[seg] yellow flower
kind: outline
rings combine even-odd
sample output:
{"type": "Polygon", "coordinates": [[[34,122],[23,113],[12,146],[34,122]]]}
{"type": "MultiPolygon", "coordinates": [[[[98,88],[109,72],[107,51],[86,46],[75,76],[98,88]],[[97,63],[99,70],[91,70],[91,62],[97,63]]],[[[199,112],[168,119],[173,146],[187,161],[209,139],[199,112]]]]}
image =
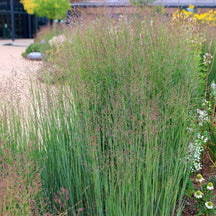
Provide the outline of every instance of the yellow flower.
{"type": "Polygon", "coordinates": [[[57,4],[54,5],[55,8],[59,8],[59,5],[57,4]]]}
{"type": "MultiPolygon", "coordinates": [[[[173,13],[173,20],[183,19],[185,20],[189,18],[193,18],[189,20],[192,25],[192,21],[193,23],[197,23],[197,21],[200,21],[201,23],[205,23],[209,25],[216,25],[216,11],[211,10],[206,13],[200,14],[194,14],[194,13],[189,11],[183,10],[178,9],[177,11],[173,13]]],[[[188,9],[194,9],[194,7],[193,5],[189,5],[188,9]]]]}
{"type": "Polygon", "coordinates": [[[194,9],[194,6],[190,4],[188,8],[190,9],[194,9]]]}

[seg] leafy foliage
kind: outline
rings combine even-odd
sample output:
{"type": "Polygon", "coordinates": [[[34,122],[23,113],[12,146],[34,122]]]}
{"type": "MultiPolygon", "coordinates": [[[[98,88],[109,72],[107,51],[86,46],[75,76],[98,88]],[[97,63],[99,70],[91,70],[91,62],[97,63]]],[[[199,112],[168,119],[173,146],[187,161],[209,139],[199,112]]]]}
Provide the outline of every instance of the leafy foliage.
{"type": "Polygon", "coordinates": [[[26,58],[29,53],[34,52],[38,52],[45,53],[45,52],[48,48],[49,47],[48,44],[41,44],[37,43],[33,43],[27,47],[24,53],[22,53],[22,56],[26,58]]]}
{"type": "Polygon", "coordinates": [[[41,29],[40,30],[37,34],[36,39],[35,37],[34,43],[30,44],[26,49],[24,53],[22,53],[22,56],[26,58],[29,53],[34,52],[41,52],[43,55],[44,53],[43,58],[46,54],[48,49],[49,50],[51,48],[49,42],[56,34],[61,33],[60,29],[57,28],[57,27],[50,29],[50,27],[45,27],[41,29]]]}
{"type": "Polygon", "coordinates": [[[23,3],[24,7],[25,10],[30,14],[35,14],[40,17],[44,17],[45,16],[49,18],[50,19],[58,19],[62,18],[66,16],[66,11],[70,9],[70,4],[69,0],[22,0],[21,3],[23,3]]]}

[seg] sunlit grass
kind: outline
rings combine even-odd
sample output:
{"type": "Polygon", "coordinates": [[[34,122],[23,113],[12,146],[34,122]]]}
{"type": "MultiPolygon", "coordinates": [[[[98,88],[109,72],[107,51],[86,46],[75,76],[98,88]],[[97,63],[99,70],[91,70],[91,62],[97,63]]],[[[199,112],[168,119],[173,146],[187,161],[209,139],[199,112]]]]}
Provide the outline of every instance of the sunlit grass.
{"type": "Polygon", "coordinates": [[[20,113],[3,117],[1,123],[2,147],[0,153],[4,154],[5,149],[10,148],[14,152],[21,152],[25,149],[31,147],[30,155],[41,167],[44,193],[49,197],[50,212],[59,212],[71,215],[79,212],[80,215],[181,215],[183,193],[189,174],[190,164],[183,160],[191,138],[186,129],[190,124],[192,120],[188,113],[195,107],[199,96],[198,87],[200,82],[197,75],[198,67],[197,59],[186,34],[177,31],[175,27],[162,17],[133,19],[122,17],[120,22],[112,24],[105,19],[85,26],[79,26],[72,32],[65,30],[67,40],[62,46],[52,50],[53,54],[47,62],[47,72],[43,77],[43,81],[51,81],[57,85],[54,95],[48,86],[46,91],[38,90],[33,90],[32,110],[27,120],[20,118],[20,113]]]}

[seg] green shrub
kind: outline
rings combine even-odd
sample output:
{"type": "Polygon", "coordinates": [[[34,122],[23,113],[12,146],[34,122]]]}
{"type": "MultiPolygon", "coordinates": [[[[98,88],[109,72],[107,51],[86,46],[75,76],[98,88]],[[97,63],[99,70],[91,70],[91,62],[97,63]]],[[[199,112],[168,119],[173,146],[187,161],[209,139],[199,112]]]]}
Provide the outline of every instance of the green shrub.
{"type": "Polygon", "coordinates": [[[29,45],[24,53],[22,53],[22,56],[26,58],[29,53],[34,52],[38,52],[45,53],[46,50],[49,49],[49,45],[47,43],[43,44],[33,43],[29,45]]]}
{"type": "Polygon", "coordinates": [[[55,26],[51,28],[50,26],[41,28],[39,32],[37,34],[34,43],[30,44],[27,48],[23,54],[22,52],[22,56],[26,58],[29,53],[34,52],[40,52],[43,54],[45,54],[47,50],[51,49],[50,45],[49,44],[49,40],[53,38],[55,36],[61,34],[62,30],[62,27],[58,26],[55,26]]]}

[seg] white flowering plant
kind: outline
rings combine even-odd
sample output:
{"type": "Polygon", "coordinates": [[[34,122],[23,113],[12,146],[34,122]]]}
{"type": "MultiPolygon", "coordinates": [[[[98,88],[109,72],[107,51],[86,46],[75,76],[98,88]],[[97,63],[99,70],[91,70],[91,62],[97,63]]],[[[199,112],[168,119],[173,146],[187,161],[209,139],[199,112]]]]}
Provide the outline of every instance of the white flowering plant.
{"type": "Polygon", "coordinates": [[[205,180],[201,174],[198,174],[196,177],[195,181],[199,183],[200,188],[199,189],[195,189],[194,187],[193,194],[195,201],[196,199],[197,205],[198,206],[196,206],[199,211],[197,215],[201,215],[210,216],[216,215],[216,210],[214,204],[214,197],[212,194],[214,190],[214,186],[212,182],[205,183],[204,184],[205,180]]]}
{"type": "Polygon", "coordinates": [[[200,53],[200,70],[199,74],[202,81],[200,85],[200,92],[204,97],[204,101],[202,100],[200,101],[198,109],[191,111],[191,115],[195,122],[187,128],[190,132],[191,137],[193,137],[188,147],[188,154],[185,158],[187,162],[191,162],[191,172],[193,173],[198,171],[202,169],[202,163],[201,163],[203,155],[207,152],[215,154],[213,155],[216,160],[216,154],[211,149],[215,146],[210,145],[215,142],[212,137],[216,137],[214,132],[216,129],[215,119],[216,101],[216,85],[213,80],[209,86],[208,82],[209,76],[211,70],[210,65],[214,58],[210,53],[200,53]],[[209,144],[211,148],[209,151],[209,144]]]}
{"type": "Polygon", "coordinates": [[[211,109],[212,111],[211,104],[206,100],[205,100],[200,107],[202,109],[196,109],[196,111],[195,112],[191,112],[191,116],[195,119],[194,124],[187,128],[188,132],[193,137],[190,143],[189,143],[187,156],[185,158],[187,162],[191,162],[191,172],[193,173],[201,170],[202,169],[202,165],[201,161],[203,153],[205,153],[206,148],[210,137],[210,128],[211,122],[210,124],[211,109]]]}

